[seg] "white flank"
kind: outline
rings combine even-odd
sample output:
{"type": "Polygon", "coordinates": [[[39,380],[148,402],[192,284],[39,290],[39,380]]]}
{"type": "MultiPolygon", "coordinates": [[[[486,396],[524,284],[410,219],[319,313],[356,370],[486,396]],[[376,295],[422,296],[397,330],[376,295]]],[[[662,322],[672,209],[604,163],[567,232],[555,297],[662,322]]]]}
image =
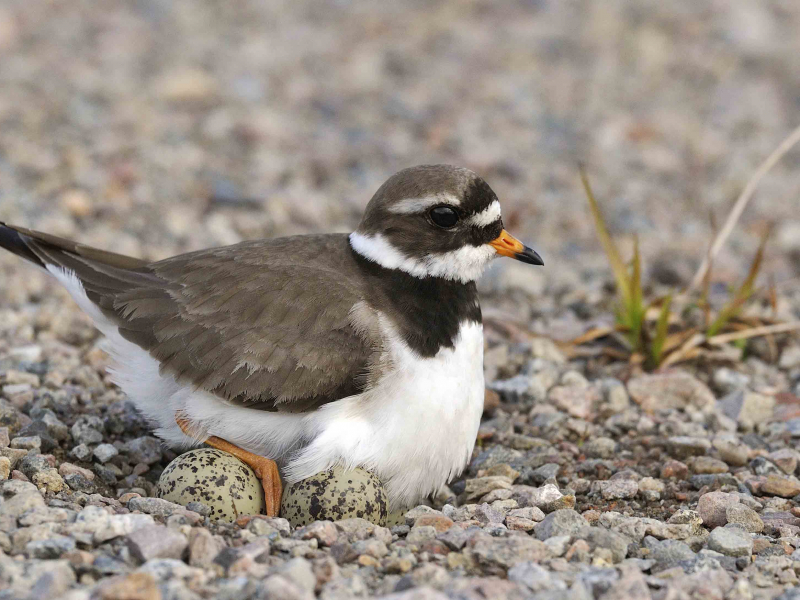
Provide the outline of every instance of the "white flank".
{"type": "Polygon", "coordinates": [[[450,194],[440,194],[435,196],[430,196],[419,198],[409,198],[401,200],[389,207],[389,211],[396,214],[414,214],[424,212],[430,208],[438,205],[445,204],[456,206],[460,206],[460,199],[450,194]]]}
{"type": "Polygon", "coordinates": [[[468,222],[472,225],[479,227],[484,227],[495,223],[501,216],[501,208],[499,203],[496,199],[486,209],[468,218],[468,222]]]}
{"type": "Polygon", "coordinates": [[[477,280],[482,274],[489,262],[496,257],[496,250],[487,244],[476,246],[467,245],[459,249],[437,254],[431,254],[419,259],[408,257],[395,247],[381,234],[365,235],[353,231],[349,236],[351,247],[362,256],[388,269],[398,269],[420,278],[431,276],[460,281],[464,283],[477,280]]]}

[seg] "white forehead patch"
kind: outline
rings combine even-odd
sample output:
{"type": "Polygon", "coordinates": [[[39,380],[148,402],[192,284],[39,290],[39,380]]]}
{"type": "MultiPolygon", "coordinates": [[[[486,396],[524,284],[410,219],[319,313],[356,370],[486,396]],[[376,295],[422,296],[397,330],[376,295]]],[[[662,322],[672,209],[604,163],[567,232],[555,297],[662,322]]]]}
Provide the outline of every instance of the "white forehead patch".
{"type": "Polygon", "coordinates": [[[415,214],[424,212],[437,205],[446,204],[456,206],[460,206],[460,200],[456,197],[450,194],[438,194],[438,195],[419,198],[409,198],[401,200],[389,207],[389,211],[396,214],[415,214]]]}
{"type": "Polygon", "coordinates": [[[501,216],[501,208],[499,202],[495,199],[489,206],[482,211],[468,218],[468,222],[472,225],[479,227],[484,227],[490,225],[498,220],[501,216]]]}
{"type": "Polygon", "coordinates": [[[488,244],[477,246],[468,245],[458,249],[442,253],[432,254],[419,259],[408,257],[395,247],[381,234],[365,235],[354,231],[349,236],[351,247],[363,257],[388,269],[398,269],[420,278],[431,276],[460,281],[464,283],[477,280],[491,260],[497,256],[496,250],[488,244]]]}

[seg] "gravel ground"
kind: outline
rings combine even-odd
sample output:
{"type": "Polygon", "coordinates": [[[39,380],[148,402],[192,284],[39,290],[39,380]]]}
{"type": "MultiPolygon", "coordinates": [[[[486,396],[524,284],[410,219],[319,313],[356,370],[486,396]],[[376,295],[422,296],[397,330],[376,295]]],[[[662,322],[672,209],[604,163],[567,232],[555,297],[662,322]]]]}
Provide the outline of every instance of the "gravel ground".
{"type": "MultiPolygon", "coordinates": [[[[799,598],[800,552],[800,346],[795,339],[751,343],[746,360],[708,360],[651,376],[591,352],[570,359],[550,338],[565,340],[609,318],[608,272],[586,214],[574,167],[576,159],[585,160],[616,235],[639,233],[653,290],[687,282],[709,242],[709,209],[721,217],[757,164],[796,126],[800,108],[800,7],[791,0],[716,2],[585,1],[349,3],[285,2],[188,3],[55,1],[7,0],[0,9],[0,219],[149,258],[255,237],[352,229],[373,190],[396,169],[427,161],[467,165],[484,175],[501,197],[508,227],[545,256],[545,270],[501,262],[482,280],[486,327],[487,410],[474,456],[466,474],[391,530],[356,520],[291,529],[283,519],[254,518],[229,525],[212,524],[201,514],[151,497],[160,473],[176,455],[162,447],[122,394],[108,383],[95,329],[57,286],[13,257],[0,258],[0,598],[343,598],[390,595],[394,598],[707,599],[799,598]]],[[[715,267],[719,290],[744,273],[765,222],[778,222],[765,268],[778,282],[778,317],[800,317],[800,232],[796,151],[769,174],[715,267]]]]}

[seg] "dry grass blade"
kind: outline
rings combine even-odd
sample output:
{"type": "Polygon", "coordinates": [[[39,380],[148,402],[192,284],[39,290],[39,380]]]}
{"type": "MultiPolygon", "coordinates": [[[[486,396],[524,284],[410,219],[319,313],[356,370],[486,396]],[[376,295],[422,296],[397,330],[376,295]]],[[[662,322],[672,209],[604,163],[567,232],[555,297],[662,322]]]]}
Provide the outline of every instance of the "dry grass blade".
{"type": "Polygon", "coordinates": [[[612,327],[606,326],[604,327],[597,327],[590,330],[578,337],[570,341],[571,344],[576,345],[581,345],[609,335],[616,330],[612,327]]]}
{"type": "Polygon", "coordinates": [[[741,340],[768,335],[791,332],[800,330],[800,321],[793,321],[786,323],[782,323],[747,329],[740,331],[717,335],[706,340],[710,345],[723,345],[734,341],[741,340]]]}
{"type": "Polygon", "coordinates": [[[660,366],[662,369],[682,361],[687,360],[692,356],[693,350],[702,344],[707,340],[706,336],[702,334],[696,334],[690,338],[679,348],[667,356],[663,361],[660,366]]]}
{"type": "Polygon", "coordinates": [[[730,301],[723,306],[714,322],[710,325],[707,331],[707,336],[712,337],[718,334],[741,310],[744,304],[748,301],[755,291],[755,282],[761,267],[763,260],[764,252],[770,232],[768,229],[762,237],[758,250],[751,265],[747,276],[743,283],[737,290],[730,301]]]}
{"type": "Polygon", "coordinates": [[[701,284],[712,261],[726,241],[735,226],[761,180],[782,157],[800,141],[800,126],[798,126],[767,158],[759,167],[748,182],[738,198],[722,229],[716,237],[708,255],[701,264],[692,281],[686,291],[688,293],[695,289],[701,284]]]}

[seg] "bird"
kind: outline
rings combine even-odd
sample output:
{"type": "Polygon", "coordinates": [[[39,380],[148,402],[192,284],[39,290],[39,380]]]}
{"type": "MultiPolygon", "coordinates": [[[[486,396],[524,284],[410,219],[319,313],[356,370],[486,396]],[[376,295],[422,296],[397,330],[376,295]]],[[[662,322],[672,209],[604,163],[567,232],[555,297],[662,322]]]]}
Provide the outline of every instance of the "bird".
{"type": "Polygon", "coordinates": [[[396,172],[374,193],[353,233],[313,234],[250,241],[191,252],[155,262],[97,249],[41,232],[0,223],[0,246],[36,265],[59,281],[105,337],[104,347],[111,357],[110,378],[131,400],[165,444],[181,451],[204,444],[231,453],[250,466],[262,482],[267,515],[278,515],[283,488],[337,465],[371,471],[382,481],[392,510],[414,506],[461,473],[471,458],[483,409],[484,393],[482,318],[476,282],[492,260],[501,255],[534,265],[544,265],[540,255],[504,230],[498,196],[479,175],[465,168],[448,165],[420,165],[396,172]]]}

